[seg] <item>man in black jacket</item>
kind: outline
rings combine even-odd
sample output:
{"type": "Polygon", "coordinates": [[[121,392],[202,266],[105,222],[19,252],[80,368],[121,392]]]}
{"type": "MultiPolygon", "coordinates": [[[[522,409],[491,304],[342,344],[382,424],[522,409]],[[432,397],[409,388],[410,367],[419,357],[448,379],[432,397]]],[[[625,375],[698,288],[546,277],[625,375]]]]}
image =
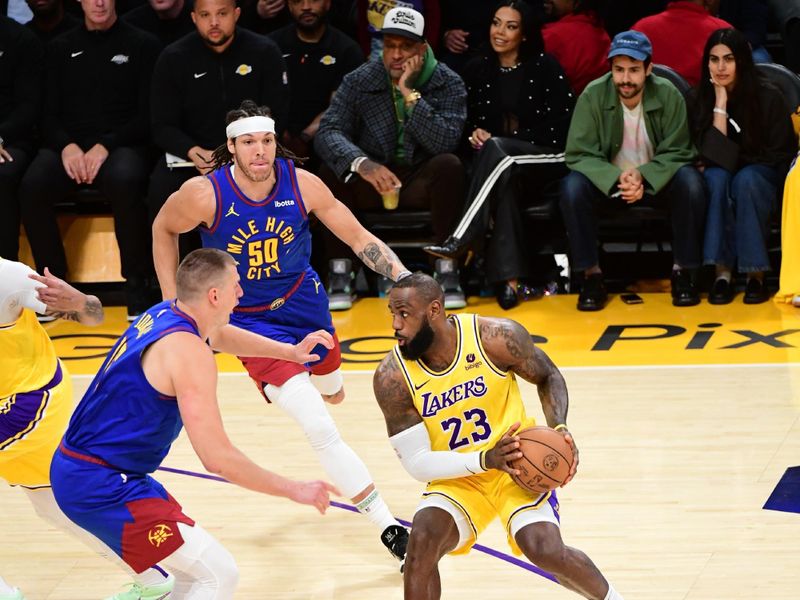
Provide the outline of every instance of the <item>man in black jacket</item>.
{"type": "MultiPolygon", "coordinates": [[[[286,126],[289,102],[288,82],[284,62],[277,45],[267,38],[235,26],[241,12],[233,0],[196,0],[192,15],[197,30],[167,47],[158,58],[153,75],[151,106],[153,139],[161,151],[192,163],[194,166],[169,168],[164,153],[159,158],[151,177],[148,201],[151,219],[155,218],[167,198],[190,178],[211,171],[211,157],[214,150],[226,141],[224,125],[226,114],[247,99],[270,108],[279,133],[286,126]]],[[[183,240],[182,253],[199,246],[199,240],[183,240]]]]}
{"type": "Polygon", "coordinates": [[[20,216],[17,188],[25,169],[32,159],[35,149],[33,143],[34,126],[39,116],[42,94],[43,46],[35,36],[23,26],[5,16],[0,16],[0,256],[10,260],[16,260],[18,252],[20,216]]]}
{"type": "Polygon", "coordinates": [[[153,274],[146,206],[143,202],[151,160],[148,150],[148,105],[150,78],[159,43],[150,35],[118,20],[114,0],[81,0],[84,16],[83,24],[55,39],[47,46],[45,101],[42,135],[43,145],[25,174],[20,189],[22,216],[38,270],[48,267],[59,278],[67,277],[66,259],[58,228],[54,205],[79,188],[88,187],[99,189],[111,204],[125,285],[129,320],[148,307],[147,281],[153,274]]]}

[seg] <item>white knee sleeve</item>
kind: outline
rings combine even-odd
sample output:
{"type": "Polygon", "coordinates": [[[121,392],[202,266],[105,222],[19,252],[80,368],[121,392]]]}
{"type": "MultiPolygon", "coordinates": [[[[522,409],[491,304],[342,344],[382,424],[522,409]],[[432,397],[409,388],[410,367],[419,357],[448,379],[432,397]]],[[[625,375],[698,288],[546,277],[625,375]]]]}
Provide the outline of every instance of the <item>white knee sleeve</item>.
{"type": "Polygon", "coordinates": [[[176,577],[174,596],[183,600],[227,600],[232,599],[239,580],[239,573],[233,556],[212,536],[199,525],[191,526],[178,522],[178,527],[184,540],[184,544],[160,563],[176,577]]]}
{"type": "Polygon", "coordinates": [[[311,374],[310,377],[311,382],[320,393],[327,396],[331,396],[338,393],[343,387],[343,380],[341,371],[338,369],[333,372],[325,375],[319,375],[311,374]]]}
{"type": "Polygon", "coordinates": [[[313,449],[317,452],[320,462],[328,475],[344,496],[351,498],[363,491],[372,481],[365,465],[352,449],[343,442],[333,420],[328,411],[319,391],[312,384],[308,373],[301,373],[291,378],[281,386],[267,385],[264,390],[270,401],[282,408],[302,427],[313,449]]]}

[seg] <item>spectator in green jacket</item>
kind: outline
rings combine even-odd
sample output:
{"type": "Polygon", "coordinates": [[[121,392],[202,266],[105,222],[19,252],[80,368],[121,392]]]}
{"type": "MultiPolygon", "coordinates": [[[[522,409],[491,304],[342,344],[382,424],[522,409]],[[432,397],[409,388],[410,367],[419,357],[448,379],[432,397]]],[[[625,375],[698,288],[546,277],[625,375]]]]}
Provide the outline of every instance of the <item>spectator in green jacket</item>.
{"type": "Polygon", "coordinates": [[[636,205],[665,207],[670,210],[673,234],[672,302],[676,306],[692,306],[700,302],[695,284],[696,272],[702,261],[702,243],[707,201],[701,175],[691,164],[695,156],[688,129],[686,105],[680,93],[669,81],[651,74],[652,47],[648,38],[640,32],[626,31],[615,36],[608,55],[612,72],[590,83],[577,101],[566,144],[566,164],[572,172],[562,181],[560,205],[569,238],[573,269],[585,273],[577,309],[585,311],[601,310],[608,299],[598,258],[597,243],[597,213],[622,211],[636,205]]]}

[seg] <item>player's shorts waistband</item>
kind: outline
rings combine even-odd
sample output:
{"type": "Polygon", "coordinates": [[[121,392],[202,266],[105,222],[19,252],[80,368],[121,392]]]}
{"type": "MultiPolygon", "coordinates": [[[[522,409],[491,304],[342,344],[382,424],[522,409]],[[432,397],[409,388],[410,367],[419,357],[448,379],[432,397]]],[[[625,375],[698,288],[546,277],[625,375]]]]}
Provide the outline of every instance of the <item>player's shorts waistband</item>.
{"type": "Polygon", "coordinates": [[[275,299],[268,303],[256,306],[240,307],[234,308],[234,312],[241,313],[252,313],[266,311],[266,310],[273,311],[282,307],[297,290],[303,282],[307,272],[303,272],[288,291],[282,296],[275,299]]]}
{"type": "Polygon", "coordinates": [[[98,465],[109,468],[114,469],[113,465],[98,457],[78,452],[70,449],[65,446],[63,441],[59,443],[58,451],[68,457],[98,465]]]}

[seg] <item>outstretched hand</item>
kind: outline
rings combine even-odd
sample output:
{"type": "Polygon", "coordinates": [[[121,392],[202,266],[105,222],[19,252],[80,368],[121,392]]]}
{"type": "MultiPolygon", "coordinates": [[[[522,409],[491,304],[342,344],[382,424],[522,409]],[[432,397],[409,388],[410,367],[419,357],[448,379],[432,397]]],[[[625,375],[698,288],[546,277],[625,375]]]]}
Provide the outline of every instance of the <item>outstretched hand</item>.
{"type": "Polygon", "coordinates": [[[323,515],[330,505],[330,493],[338,496],[342,495],[337,488],[331,484],[320,480],[304,482],[296,482],[296,487],[289,498],[296,502],[313,506],[323,515]]]}
{"type": "Polygon", "coordinates": [[[522,453],[519,449],[520,445],[519,441],[519,437],[515,435],[521,424],[520,422],[515,422],[509,429],[494,446],[494,447],[486,452],[484,458],[484,464],[487,469],[496,469],[514,475],[519,474],[519,470],[512,468],[508,463],[522,457],[522,453]]]}
{"type": "Polygon", "coordinates": [[[314,362],[320,359],[319,355],[311,352],[317,345],[321,345],[328,349],[333,348],[334,344],[333,338],[331,334],[324,330],[319,330],[308,334],[301,342],[293,346],[294,361],[300,363],[314,362]]]}

